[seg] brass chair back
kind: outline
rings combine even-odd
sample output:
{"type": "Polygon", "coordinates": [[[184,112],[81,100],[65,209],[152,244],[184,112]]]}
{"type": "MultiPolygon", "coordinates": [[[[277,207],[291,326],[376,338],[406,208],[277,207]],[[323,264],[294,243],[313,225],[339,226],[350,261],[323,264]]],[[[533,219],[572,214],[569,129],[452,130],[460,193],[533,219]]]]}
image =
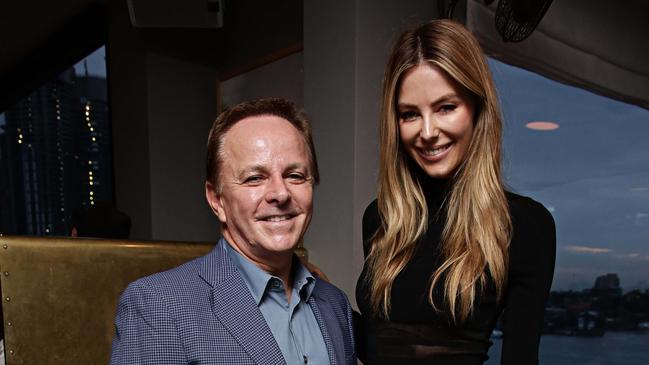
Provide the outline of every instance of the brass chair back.
{"type": "Polygon", "coordinates": [[[198,243],[122,241],[95,239],[27,237],[9,237],[0,235],[0,279],[5,340],[5,356],[7,365],[22,364],[108,364],[110,356],[111,343],[114,332],[114,317],[118,298],[129,282],[141,277],[171,268],[209,252],[214,244],[198,243]]]}

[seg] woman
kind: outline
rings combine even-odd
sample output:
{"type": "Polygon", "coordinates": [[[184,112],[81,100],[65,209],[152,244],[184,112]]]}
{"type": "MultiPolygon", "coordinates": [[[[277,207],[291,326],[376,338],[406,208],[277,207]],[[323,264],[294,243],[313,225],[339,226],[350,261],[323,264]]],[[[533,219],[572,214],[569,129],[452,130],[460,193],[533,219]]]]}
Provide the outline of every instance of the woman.
{"type": "Polygon", "coordinates": [[[357,301],[362,314],[361,357],[365,351],[367,364],[482,364],[487,357],[491,333],[501,312],[503,333],[502,364],[538,364],[538,347],[545,305],[552,279],[555,253],[555,232],[553,219],[547,210],[534,200],[505,191],[501,173],[501,118],[495,87],[483,54],[476,40],[463,26],[449,20],[436,20],[403,33],[393,49],[385,73],[380,127],[381,157],[377,199],[368,206],[363,217],[363,237],[366,262],[357,286],[357,301]]]}

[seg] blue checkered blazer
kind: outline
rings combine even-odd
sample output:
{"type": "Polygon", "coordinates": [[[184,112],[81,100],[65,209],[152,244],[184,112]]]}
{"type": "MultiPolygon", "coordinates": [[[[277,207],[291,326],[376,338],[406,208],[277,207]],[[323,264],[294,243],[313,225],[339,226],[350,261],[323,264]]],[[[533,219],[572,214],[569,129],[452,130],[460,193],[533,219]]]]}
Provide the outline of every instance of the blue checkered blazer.
{"type": "MultiPolygon", "coordinates": [[[[227,256],[223,245],[218,243],[210,253],[171,270],[140,279],[130,284],[120,298],[115,322],[116,332],[112,345],[111,364],[257,364],[264,365],[286,363],[270,330],[240,274],[227,256]]],[[[332,285],[321,280],[317,280],[309,303],[320,327],[332,365],[356,364],[352,323],[352,311],[345,295],[332,285]]]]}

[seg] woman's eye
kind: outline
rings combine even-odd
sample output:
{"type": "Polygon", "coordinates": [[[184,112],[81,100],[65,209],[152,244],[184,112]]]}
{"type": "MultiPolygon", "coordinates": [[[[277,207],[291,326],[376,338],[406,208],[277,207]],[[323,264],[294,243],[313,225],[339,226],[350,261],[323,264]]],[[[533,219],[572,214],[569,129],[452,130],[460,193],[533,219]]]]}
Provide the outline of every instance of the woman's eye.
{"type": "Polygon", "coordinates": [[[401,112],[399,118],[404,121],[410,121],[415,119],[418,117],[418,113],[412,111],[401,112]]]}
{"type": "Polygon", "coordinates": [[[447,113],[451,112],[455,110],[457,106],[453,104],[443,104],[439,109],[441,113],[447,113]]]}

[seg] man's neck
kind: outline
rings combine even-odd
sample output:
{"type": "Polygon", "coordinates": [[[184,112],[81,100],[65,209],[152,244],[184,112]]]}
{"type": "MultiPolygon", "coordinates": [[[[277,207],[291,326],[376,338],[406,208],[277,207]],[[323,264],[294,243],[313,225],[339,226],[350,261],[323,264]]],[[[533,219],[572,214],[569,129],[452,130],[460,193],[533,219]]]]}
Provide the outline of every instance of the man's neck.
{"type": "Polygon", "coordinates": [[[243,250],[232,238],[227,232],[224,232],[224,237],[229,243],[232,249],[236,250],[243,257],[254,264],[261,269],[268,273],[281,279],[284,285],[289,302],[293,284],[293,252],[280,252],[262,257],[257,257],[243,250]]]}

